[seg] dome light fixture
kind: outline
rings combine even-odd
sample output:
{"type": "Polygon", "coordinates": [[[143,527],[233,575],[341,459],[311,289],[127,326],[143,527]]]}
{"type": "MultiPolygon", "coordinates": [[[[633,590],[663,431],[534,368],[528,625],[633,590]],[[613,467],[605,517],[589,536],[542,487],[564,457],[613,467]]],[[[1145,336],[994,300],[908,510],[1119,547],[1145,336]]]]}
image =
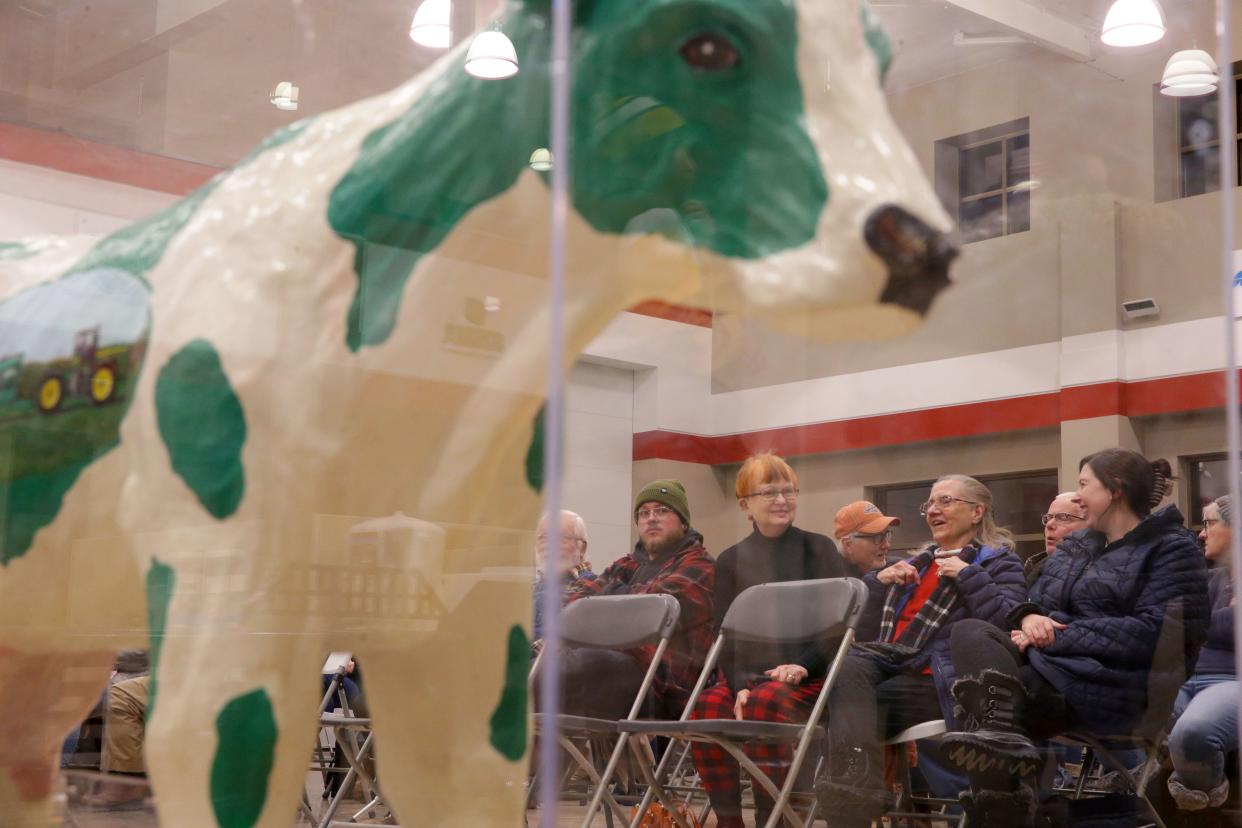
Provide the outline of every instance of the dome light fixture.
{"type": "Polygon", "coordinates": [[[1219,67],[1211,55],[1204,50],[1196,49],[1176,51],[1166,64],[1161,81],[1161,94],[1173,97],[1187,97],[1205,95],[1216,91],[1220,80],[1219,67]]]}
{"type": "Polygon", "coordinates": [[[269,99],[273,106],[284,111],[290,111],[297,110],[298,106],[299,88],[295,85],[288,81],[282,81],[277,84],[270,94],[269,99]]]}
{"type": "Polygon", "coordinates": [[[518,61],[513,43],[504,33],[498,30],[486,30],[476,34],[469,48],[464,68],[467,73],[480,79],[495,80],[508,78],[517,74],[519,70],[518,61]]]}
{"type": "Polygon", "coordinates": [[[529,165],[531,169],[537,172],[546,172],[551,170],[553,165],[553,158],[549,149],[545,148],[539,148],[534,150],[529,159],[529,165]]]}
{"type": "Polygon", "coordinates": [[[1106,45],[1120,47],[1135,47],[1154,43],[1163,38],[1166,32],[1165,19],[1157,0],[1115,0],[1108,11],[1102,28],[1101,39],[1106,45]]]}
{"type": "Polygon", "coordinates": [[[452,42],[451,22],[452,14],[451,0],[423,0],[415,12],[408,35],[414,43],[432,49],[448,49],[452,42]]]}

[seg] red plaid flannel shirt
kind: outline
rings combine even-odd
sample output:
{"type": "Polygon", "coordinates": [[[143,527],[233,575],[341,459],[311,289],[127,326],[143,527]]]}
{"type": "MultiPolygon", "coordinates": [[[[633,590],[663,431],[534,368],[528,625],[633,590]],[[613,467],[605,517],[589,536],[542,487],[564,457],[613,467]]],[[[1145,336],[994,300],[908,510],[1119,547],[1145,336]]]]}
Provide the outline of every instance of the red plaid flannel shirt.
{"type": "MultiPolygon", "coordinates": [[[[654,577],[642,583],[633,583],[638,568],[649,559],[639,543],[629,555],[612,564],[596,580],[578,580],[568,588],[568,602],[595,595],[642,594],[670,594],[681,605],[678,626],[664,655],[664,667],[657,675],[657,688],[666,698],[687,697],[697,678],[713,641],[713,612],[712,595],[715,578],[715,563],[704,547],[702,535],[691,530],[680,547],[666,558],[654,577]]],[[[656,648],[652,645],[632,652],[647,668],[656,648]]]]}

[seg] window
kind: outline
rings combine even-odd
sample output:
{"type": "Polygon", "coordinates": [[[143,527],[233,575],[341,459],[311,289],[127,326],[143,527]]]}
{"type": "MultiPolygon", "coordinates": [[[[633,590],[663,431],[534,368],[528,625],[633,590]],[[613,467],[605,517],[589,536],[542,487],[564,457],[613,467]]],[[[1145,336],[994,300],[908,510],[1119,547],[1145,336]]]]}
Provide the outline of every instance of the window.
{"type": "Polygon", "coordinates": [[[1218,453],[1183,458],[1183,472],[1188,479],[1188,513],[1186,517],[1189,526],[1196,531],[1202,528],[1202,515],[1204,507],[1223,495],[1228,494],[1227,457],[1225,453],[1218,453]]]}
{"type": "MultiPolygon", "coordinates": [[[[1178,147],[1180,195],[1186,197],[1219,190],[1221,139],[1219,127],[1218,98],[1215,94],[1178,99],[1178,147]]],[[[1242,162],[1242,132],[1235,116],[1235,125],[1228,131],[1232,138],[1228,142],[1238,159],[1242,162]]],[[[1242,63],[1234,65],[1234,99],[1242,103],[1242,63]]],[[[1239,171],[1239,183],[1242,183],[1242,171],[1239,171]]]]}
{"type": "Polygon", "coordinates": [[[972,242],[1026,231],[1031,229],[1031,192],[1032,188],[1029,119],[1023,119],[936,142],[936,177],[938,194],[948,211],[957,218],[964,242],[972,242]]]}
{"type": "MultiPolygon", "coordinates": [[[[1043,548],[1043,528],[1040,518],[1059,491],[1056,470],[1039,471],[977,477],[992,491],[994,517],[998,525],[1010,529],[1015,535],[1018,555],[1024,559],[1043,548]]],[[[933,481],[916,482],[873,487],[873,500],[884,514],[901,518],[901,525],[894,527],[892,546],[894,552],[909,552],[931,539],[924,517],[919,514],[919,507],[928,497],[933,481]]]]}

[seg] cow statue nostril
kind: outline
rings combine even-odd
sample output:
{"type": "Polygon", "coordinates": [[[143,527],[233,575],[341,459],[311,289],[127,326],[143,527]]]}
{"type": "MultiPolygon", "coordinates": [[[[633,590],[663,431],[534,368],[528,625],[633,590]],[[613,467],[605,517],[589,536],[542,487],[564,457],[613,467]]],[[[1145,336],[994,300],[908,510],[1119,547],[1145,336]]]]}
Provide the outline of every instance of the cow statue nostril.
{"type": "Polygon", "coordinates": [[[889,277],[880,298],[881,302],[895,304],[925,315],[936,296],[952,282],[948,269],[959,252],[958,246],[947,234],[933,228],[908,211],[895,205],[886,205],[877,209],[868,217],[864,230],[864,237],[869,247],[887,266],[889,277]]]}

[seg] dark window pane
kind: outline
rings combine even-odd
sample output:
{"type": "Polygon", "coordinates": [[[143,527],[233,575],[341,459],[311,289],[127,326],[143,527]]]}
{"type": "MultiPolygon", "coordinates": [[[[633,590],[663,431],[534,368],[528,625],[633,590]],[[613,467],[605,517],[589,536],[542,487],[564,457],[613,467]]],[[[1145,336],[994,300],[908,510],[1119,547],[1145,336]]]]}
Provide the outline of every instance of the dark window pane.
{"type": "Polygon", "coordinates": [[[893,527],[892,547],[896,550],[911,550],[930,540],[930,533],[924,518],[919,513],[919,507],[927,500],[931,486],[930,482],[887,487],[876,491],[876,504],[884,514],[901,518],[901,525],[893,527]]]}
{"type": "Polygon", "coordinates": [[[959,220],[963,241],[970,242],[996,237],[1004,234],[1002,206],[1002,197],[998,195],[961,203],[959,220]]]}
{"type": "Polygon", "coordinates": [[[1006,186],[1010,187],[1030,180],[1031,169],[1030,164],[1030,138],[1028,133],[1008,139],[1008,170],[1006,186]]]}
{"type": "Polygon", "coordinates": [[[1030,191],[1022,191],[1015,193],[1011,193],[1008,197],[1008,227],[1006,232],[1011,234],[1030,230],[1030,191]]]}
{"type": "Polygon", "coordinates": [[[1227,460],[1223,455],[1218,458],[1207,458],[1191,462],[1190,501],[1190,514],[1187,519],[1191,526],[1202,527],[1202,509],[1217,498],[1228,493],[1227,460]]]}
{"type": "Polygon", "coordinates": [[[994,517],[998,525],[1009,529],[1016,535],[1043,534],[1041,516],[1058,493],[1057,477],[1055,473],[1017,476],[982,480],[992,492],[994,517]]]}
{"type": "Polygon", "coordinates": [[[1215,94],[1196,97],[1179,99],[1180,146],[1184,148],[1203,145],[1218,139],[1216,126],[1218,118],[1218,102],[1215,94]]]}
{"type": "Polygon", "coordinates": [[[1002,142],[997,141],[992,143],[961,151],[960,160],[959,192],[961,197],[1002,189],[1002,142]]]}
{"type": "Polygon", "coordinates": [[[1192,196],[1219,190],[1220,161],[1219,146],[1183,152],[1181,156],[1182,196],[1192,196]]]}

